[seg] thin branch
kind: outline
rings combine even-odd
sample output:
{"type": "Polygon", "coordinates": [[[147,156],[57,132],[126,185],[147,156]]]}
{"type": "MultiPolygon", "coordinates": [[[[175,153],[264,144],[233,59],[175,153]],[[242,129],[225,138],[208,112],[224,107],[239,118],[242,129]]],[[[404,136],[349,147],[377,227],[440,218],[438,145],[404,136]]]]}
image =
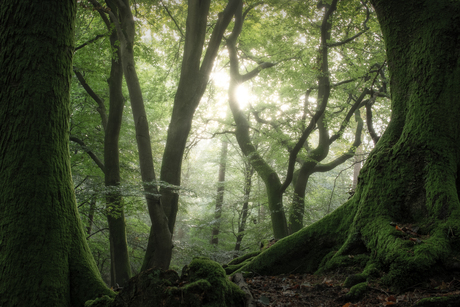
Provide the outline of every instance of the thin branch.
{"type": "Polygon", "coordinates": [[[381,69],[382,70],[386,63],[386,60],[385,60],[382,65],[381,65],[377,71],[377,72],[371,84],[371,90],[373,86],[376,80],[376,79],[380,73],[381,69]]]}
{"type": "Polygon", "coordinates": [[[367,22],[368,22],[370,17],[370,13],[369,9],[365,3],[361,1],[363,5],[366,9],[366,19],[363,24],[364,28],[364,30],[349,38],[344,40],[344,41],[333,43],[327,44],[328,47],[334,47],[343,45],[351,41],[352,41],[366,32],[370,28],[367,26],[367,22]]]}
{"type": "Polygon", "coordinates": [[[97,230],[99,231],[94,232],[90,235],[86,237],[86,241],[87,240],[94,235],[100,232],[107,230],[109,230],[109,228],[103,228],[101,229],[97,230]]]}
{"type": "Polygon", "coordinates": [[[86,91],[93,99],[98,105],[98,106],[97,110],[100,115],[102,123],[104,130],[106,129],[107,123],[107,117],[105,105],[103,99],[100,98],[92,89],[87,83],[82,74],[74,67],[73,70],[76,75],[79,82],[86,91]]]}
{"type": "Polygon", "coordinates": [[[185,35],[180,27],[177,22],[175,18],[174,18],[169,10],[166,5],[162,2],[161,3],[161,4],[175,24],[183,39],[185,38],[185,35]]]}
{"type": "Polygon", "coordinates": [[[217,132],[213,133],[211,137],[212,138],[213,138],[218,135],[234,134],[237,132],[233,131],[225,130],[226,131],[217,132]]]}
{"type": "Polygon", "coordinates": [[[106,36],[108,35],[106,34],[98,34],[100,35],[96,35],[96,37],[75,48],[74,51],[74,52],[94,42],[101,38],[105,37],[106,36]]]}
{"type": "Polygon", "coordinates": [[[89,175],[87,175],[78,185],[74,187],[74,190],[78,189],[78,187],[80,187],[89,177],[89,175]]]}
{"type": "Polygon", "coordinates": [[[89,149],[87,147],[85,143],[81,140],[76,137],[71,136],[70,135],[69,140],[74,142],[80,145],[84,151],[88,154],[101,170],[105,173],[105,168],[103,164],[99,158],[89,149]]]}
{"type": "Polygon", "coordinates": [[[369,28],[366,27],[365,30],[364,30],[349,38],[343,41],[338,42],[334,43],[327,44],[328,47],[335,47],[343,45],[351,41],[352,41],[366,32],[369,28]]]}
{"type": "Polygon", "coordinates": [[[349,111],[347,115],[342,122],[340,127],[336,134],[334,134],[330,139],[328,144],[332,144],[336,139],[340,138],[351,117],[359,107],[365,96],[369,94],[370,92],[366,87],[349,111]]]}
{"type": "Polygon", "coordinates": [[[319,164],[314,167],[313,172],[325,172],[329,171],[333,169],[355,155],[356,150],[361,144],[361,139],[363,127],[364,124],[362,118],[361,118],[359,109],[357,109],[355,113],[355,117],[358,124],[355,133],[355,138],[354,142],[348,150],[348,151],[343,154],[332,161],[326,164],[319,164]]]}

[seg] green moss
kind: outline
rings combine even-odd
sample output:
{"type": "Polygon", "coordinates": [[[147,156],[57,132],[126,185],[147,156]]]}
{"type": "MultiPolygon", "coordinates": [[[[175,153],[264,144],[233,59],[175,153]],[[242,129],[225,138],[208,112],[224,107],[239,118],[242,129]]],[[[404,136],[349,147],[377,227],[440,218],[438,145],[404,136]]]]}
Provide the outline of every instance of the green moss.
{"type": "Polygon", "coordinates": [[[367,290],[367,282],[363,282],[358,284],[357,284],[351,288],[349,292],[347,293],[346,297],[351,300],[358,300],[364,295],[367,290]]]}
{"type": "Polygon", "coordinates": [[[94,300],[89,300],[85,302],[84,306],[87,307],[109,307],[114,300],[114,298],[105,295],[101,297],[94,300]]]}
{"type": "Polygon", "coordinates": [[[365,274],[354,274],[347,277],[344,283],[344,287],[349,288],[354,286],[360,283],[362,283],[366,281],[367,277],[365,274]]]}
{"type": "Polygon", "coordinates": [[[241,263],[245,261],[250,258],[254,258],[256,256],[260,254],[260,251],[256,251],[254,252],[248,253],[242,256],[236,258],[232,260],[228,263],[229,267],[231,265],[236,265],[241,263]]]}
{"type": "MultiPolygon", "coordinates": [[[[244,306],[245,298],[245,293],[239,289],[240,288],[230,281],[226,275],[225,270],[218,263],[203,257],[198,257],[191,262],[188,268],[188,273],[189,283],[182,287],[171,287],[167,289],[168,294],[181,297],[191,306],[223,307],[238,306],[244,306]]],[[[172,302],[169,302],[169,306],[173,306],[172,302]]]]}
{"type": "Polygon", "coordinates": [[[249,264],[242,267],[236,272],[252,272],[263,275],[273,275],[282,274],[287,272],[304,273],[314,273],[318,268],[323,258],[340,247],[346,239],[347,231],[351,224],[356,211],[356,207],[354,202],[349,201],[329,215],[314,224],[280,240],[275,244],[255,257],[249,264]]]}
{"type": "Polygon", "coordinates": [[[420,307],[454,307],[459,306],[460,302],[460,296],[457,295],[455,296],[438,297],[424,298],[422,299],[413,306],[420,307]]]}
{"type": "Polygon", "coordinates": [[[317,273],[322,273],[328,271],[334,270],[339,268],[352,267],[359,268],[363,269],[366,265],[369,260],[369,255],[363,254],[358,255],[340,255],[331,257],[323,266],[321,266],[317,273]]]}
{"type": "Polygon", "coordinates": [[[363,274],[364,274],[369,277],[376,277],[374,278],[380,277],[381,271],[379,265],[373,262],[368,262],[363,272],[363,274]]]}
{"type": "Polygon", "coordinates": [[[249,258],[244,261],[238,264],[234,265],[225,265],[223,266],[225,271],[227,275],[229,275],[235,272],[239,269],[250,263],[253,259],[254,258],[249,258]]]}

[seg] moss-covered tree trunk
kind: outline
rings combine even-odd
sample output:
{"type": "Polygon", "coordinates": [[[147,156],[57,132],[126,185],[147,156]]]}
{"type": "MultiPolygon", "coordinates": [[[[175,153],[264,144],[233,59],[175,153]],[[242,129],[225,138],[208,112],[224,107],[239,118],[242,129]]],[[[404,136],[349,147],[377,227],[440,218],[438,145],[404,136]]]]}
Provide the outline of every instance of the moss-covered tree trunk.
{"type": "Polygon", "coordinates": [[[60,1],[46,2],[5,0],[0,6],[0,171],[0,282],[0,306],[83,306],[85,300],[111,293],[102,281],[85,239],[82,225],[77,210],[71,177],[68,147],[69,92],[72,62],[75,9],[75,1],[60,1]]]}
{"type": "Polygon", "coordinates": [[[460,246],[460,206],[458,194],[459,147],[460,125],[458,118],[460,107],[458,100],[460,96],[460,29],[458,21],[460,17],[460,2],[445,0],[438,1],[430,0],[421,1],[372,0],[385,38],[391,82],[392,112],[390,124],[372,152],[361,171],[355,195],[341,207],[318,222],[281,241],[254,260],[247,269],[268,273],[299,271],[312,271],[339,263],[350,254],[361,254],[367,261],[367,272],[374,266],[386,271],[383,281],[394,287],[405,288],[440,270],[458,266],[460,246]],[[405,226],[420,227],[416,235],[404,233],[396,228],[395,223],[399,228],[405,226]]]}

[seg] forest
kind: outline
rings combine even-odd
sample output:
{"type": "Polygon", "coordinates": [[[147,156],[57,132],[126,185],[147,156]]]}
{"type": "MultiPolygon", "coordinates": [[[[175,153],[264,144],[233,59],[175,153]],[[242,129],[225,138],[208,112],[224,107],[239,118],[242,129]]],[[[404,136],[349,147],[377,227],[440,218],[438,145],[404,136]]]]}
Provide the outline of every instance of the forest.
{"type": "Polygon", "coordinates": [[[5,1],[0,2],[0,306],[320,306],[457,306],[460,302],[460,202],[458,197],[460,160],[460,103],[460,2],[456,0],[266,0],[135,0],[5,1]]]}

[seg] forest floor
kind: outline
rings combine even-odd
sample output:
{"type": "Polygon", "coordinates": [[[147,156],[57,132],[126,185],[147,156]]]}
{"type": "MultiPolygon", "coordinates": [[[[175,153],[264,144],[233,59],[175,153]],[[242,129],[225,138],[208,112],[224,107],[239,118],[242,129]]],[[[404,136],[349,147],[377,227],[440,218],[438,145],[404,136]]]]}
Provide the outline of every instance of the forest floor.
{"type": "MultiPolygon", "coordinates": [[[[255,306],[259,307],[274,306],[278,307],[285,306],[298,307],[296,306],[333,307],[337,306],[343,307],[388,306],[413,306],[419,302],[422,298],[452,296],[460,296],[460,273],[454,273],[448,276],[444,276],[434,277],[424,283],[418,284],[399,293],[392,292],[387,288],[380,286],[377,281],[368,283],[366,292],[359,301],[350,301],[346,295],[350,290],[342,286],[347,275],[339,273],[332,273],[327,275],[297,274],[273,276],[259,276],[245,279],[254,298],[255,306]]],[[[455,304],[451,305],[437,303],[433,304],[429,303],[422,306],[460,306],[455,304]]]]}

